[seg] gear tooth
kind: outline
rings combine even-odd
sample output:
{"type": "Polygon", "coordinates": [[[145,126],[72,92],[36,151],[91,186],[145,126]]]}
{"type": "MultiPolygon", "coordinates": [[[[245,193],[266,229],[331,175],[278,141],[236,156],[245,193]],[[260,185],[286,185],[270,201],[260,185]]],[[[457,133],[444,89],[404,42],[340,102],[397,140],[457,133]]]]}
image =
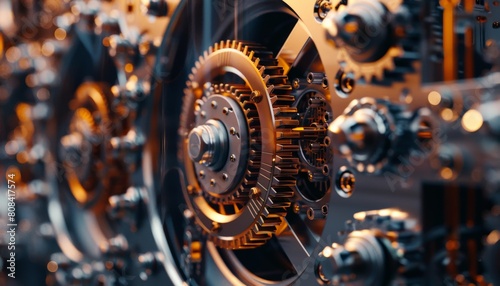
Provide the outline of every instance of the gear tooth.
{"type": "Polygon", "coordinates": [[[259,69],[259,73],[262,75],[260,76],[264,76],[264,71],[265,73],[266,68],[267,67],[263,66],[259,69]]]}
{"type": "Polygon", "coordinates": [[[242,53],[246,55],[248,54],[248,46],[245,45],[243,49],[242,53]]]}
{"type": "Polygon", "coordinates": [[[367,83],[371,83],[372,82],[373,74],[371,73],[365,73],[361,75],[365,80],[367,83]]]}
{"type": "Polygon", "coordinates": [[[260,58],[256,58],[254,62],[254,65],[257,66],[258,66],[260,62],[260,58]]]}
{"type": "Polygon", "coordinates": [[[384,77],[384,69],[382,69],[378,70],[375,74],[375,78],[379,81],[382,81],[384,77]]]}
{"type": "Polygon", "coordinates": [[[248,58],[251,60],[253,60],[254,56],[254,51],[250,51],[248,54],[248,58]]]}
{"type": "Polygon", "coordinates": [[[238,48],[237,47],[237,41],[235,40],[233,40],[231,44],[231,48],[234,49],[238,48]]]}
{"type": "Polygon", "coordinates": [[[204,51],[203,56],[205,58],[206,58],[210,55],[208,54],[212,52],[212,48],[209,48],[209,51],[204,51]]]}
{"type": "Polygon", "coordinates": [[[228,48],[232,48],[232,42],[234,41],[232,41],[228,39],[227,41],[226,39],[226,47],[228,48]]]}

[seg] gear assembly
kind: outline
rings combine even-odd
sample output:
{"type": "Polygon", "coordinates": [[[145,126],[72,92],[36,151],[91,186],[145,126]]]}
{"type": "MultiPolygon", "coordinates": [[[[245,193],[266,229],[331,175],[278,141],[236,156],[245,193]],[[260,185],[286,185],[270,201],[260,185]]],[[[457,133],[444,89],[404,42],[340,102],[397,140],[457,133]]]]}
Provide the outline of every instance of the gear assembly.
{"type": "Polygon", "coordinates": [[[500,2],[489,0],[424,1],[414,0],[55,0],[32,1],[0,0],[0,194],[0,222],[5,226],[0,233],[0,285],[257,285],[500,285],[500,106],[500,2]]]}

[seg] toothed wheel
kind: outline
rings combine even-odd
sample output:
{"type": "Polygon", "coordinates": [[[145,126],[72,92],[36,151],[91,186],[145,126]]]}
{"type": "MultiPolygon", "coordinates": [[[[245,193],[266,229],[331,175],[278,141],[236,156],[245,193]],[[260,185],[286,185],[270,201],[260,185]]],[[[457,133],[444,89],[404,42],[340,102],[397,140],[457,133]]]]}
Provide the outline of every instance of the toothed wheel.
{"type": "Polygon", "coordinates": [[[256,44],[234,41],[218,42],[206,52],[195,65],[186,87],[180,130],[180,157],[184,161],[188,183],[184,195],[190,207],[197,216],[197,222],[218,247],[230,249],[253,248],[263,244],[277,232],[290,205],[296,183],[295,178],[297,173],[296,160],[292,153],[297,147],[291,140],[277,137],[277,132],[299,126],[299,121],[292,118],[297,112],[296,108],[291,107],[295,100],[283,69],[271,52],[256,44]]]}
{"type": "Polygon", "coordinates": [[[323,26],[327,31],[327,37],[332,40],[338,49],[338,60],[343,66],[345,73],[353,73],[356,79],[363,78],[369,82],[375,77],[379,80],[383,79],[385,71],[391,71],[395,69],[395,58],[405,58],[405,52],[400,42],[406,33],[405,28],[409,12],[402,7],[403,0],[381,0],[377,1],[363,0],[351,0],[345,5],[340,5],[336,11],[332,10],[323,22],[323,26]]]}

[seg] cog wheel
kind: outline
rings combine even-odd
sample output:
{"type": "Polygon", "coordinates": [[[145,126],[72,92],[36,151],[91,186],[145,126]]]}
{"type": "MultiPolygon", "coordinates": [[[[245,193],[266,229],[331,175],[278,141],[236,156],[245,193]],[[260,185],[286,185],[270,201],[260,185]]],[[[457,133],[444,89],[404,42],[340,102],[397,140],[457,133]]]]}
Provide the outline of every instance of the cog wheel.
{"type": "Polygon", "coordinates": [[[116,185],[108,182],[111,174],[107,168],[103,168],[104,164],[112,159],[107,155],[107,146],[106,141],[111,137],[111,119],[109,109],[108,98],[111,94],[104,92],[109,88],[91,83],[84,83],[76,92],[76,98],[72,103],[70,108],[74,110],[71,117],[68,134],[61,138],[61,147],[60,156],[65,170],[65,174],[72,195],[79,203],[85,206],[89,206],[93,204],[101,194],[104,189],[108,189],[112,185],[116,185]]]}
{"type": "Polygon", "coordinates": [[[404,0],[381,0],[377,1],[359,0],[350,0],[347,4],[338,6],[337,10],[331,10],[322,25],[327,31],[327,37],[332,40],[338,48],[338,61],[343,64],[344,73],[353,73],[355,79],[363,78],[370,83],[374,76],[379,80],[383,80],[385,71],[392,71],[396,69],[395,60],[405,57],[405,50],[400,42],[407,32],[404,22],[411,15],[402,5],[404,0]]]}
{"type": "Polygon", "coordinates": [[[256,44],[229,40],[217,43],[206,52],[195,65],[187,83],[179,132],[181,136],[180,156],[185,162],[186,174],[189,185],[185,189],[184,195],[191,209],[197,214],[197,222],[208,234],[210,240],[219,247],[229,249],[253,248],[263,244],[276,233],[291,203],[296,183],[295,177],[298,172],[296,165],[298,159],[292,154],[299,148],[295,141],[279,135],[299,125],[299,121],[292,117],[298,112],[292,105],[296,99],[290,94],[292,89],[282,68],[271,52],[256,44]]]}

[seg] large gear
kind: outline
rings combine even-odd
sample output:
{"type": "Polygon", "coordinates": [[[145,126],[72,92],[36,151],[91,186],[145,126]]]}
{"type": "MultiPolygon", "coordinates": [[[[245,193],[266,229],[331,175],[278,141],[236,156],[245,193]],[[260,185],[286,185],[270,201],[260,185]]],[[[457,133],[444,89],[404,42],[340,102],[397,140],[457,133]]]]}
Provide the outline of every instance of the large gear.
{"type": "MultiPolygon", "coordinates": [[[[294,192],[297,159],[292,154],[298,147],[293,140],[279,135],[299,125],[299,121],[292,118],[297,112],[296,108],[291,107],[295,99],[290,93],[292,88],[288,83],[284,71],[272,54],[259,45],[228,40],[216,44],[207,51],[195,65],[190,76],[184,102],[180,128],[182,157],[186,163],[186,174],[190,185],[185,189],[185,199],[197,215],[197,221],[208,234],[210,239],[219,247],[232,249],[251,248],[264,244],[278,230],[294,192]],[[248,142],[240,142],[244,146],[249,145],[248,157],[242,157],[238,154],[227,153],[222,169],[213,167],[213,173],[224,177],[224,173],[219,171],[227,167],[231,169],[244,164],[244,177],[237,186],[220,195],[209,190],[202,180],[209,180],[212,187],[216,186],[218,177],[205,178],[203,173],[196,174],[196,169],[203,161],[196,162],[193,157],[186,156],[195,139],[187,138],[191,130],[203,123],[207,126],[214,120],[220,120],[225,109],[211,99],[219,94],[237,102],[245,115],[248,133],[248,142]],[[216,83],[218,78],[226,72],[235,73],[239,77],[233,86],[223,82],[216,83]],[[210,103],[212,108],[220,110],[221,115],[210,118],[202,113],[204,102],[210,103]],[[196,114],[206,118],[196,120],[196,114]]],[[[234,138],[239,127],[227,126],[222,117],[218,124],[224,125],[218,131],[227,132],[234,138]]],[[[247,135],[241,134],[242,139],[247,135]]]]}
{"type": "Polygon", "coordinates": [[[350,0],[344,5],[338,5],[337,10],[331,10],[322,24],[327,31],[327,37],[333,40],[338,49],[338,61],[343,64],[344,73],[353,73],[355,79],[363,78],[369,82],[375,77],[379,80],[383,79],[385,71],[391,71],[395,69],[395,59],[403,56],[405,52],[402,46],[398,41],[406,31],[400,18],[407,18],[407,10],[402,8],[403,0],[381,0],[377,1],[359,0],[350,0]]]}

